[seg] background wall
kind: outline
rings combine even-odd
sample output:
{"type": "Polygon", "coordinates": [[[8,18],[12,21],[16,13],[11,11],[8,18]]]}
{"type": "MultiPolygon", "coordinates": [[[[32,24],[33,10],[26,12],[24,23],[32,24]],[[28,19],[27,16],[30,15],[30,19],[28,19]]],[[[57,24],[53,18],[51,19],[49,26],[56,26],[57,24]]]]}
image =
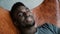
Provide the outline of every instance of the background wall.
{"type": "Polygon", "coordinates": [[[10,10],[13,4],[17,2],[21,2],[25,4],[25,5],[31,9],[32,9],[37,6],[43,2],[43,0],[0,0],[0,6],[6,9],[10,10]]]}

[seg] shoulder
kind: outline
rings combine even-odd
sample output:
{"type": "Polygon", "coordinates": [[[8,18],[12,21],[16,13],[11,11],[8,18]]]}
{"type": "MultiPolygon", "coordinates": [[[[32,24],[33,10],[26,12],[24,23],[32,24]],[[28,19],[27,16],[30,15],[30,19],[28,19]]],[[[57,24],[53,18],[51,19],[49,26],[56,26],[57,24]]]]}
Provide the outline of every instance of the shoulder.
{"type": "Polygon", "coordinates": [[[38,32],[38,34],[40,33],[43,34],[48,34],[46,33],[51,34],[57,34],[58,33],[58,29],[55,25],[47,23],[46,23],[41,26],[37,28],[38,32]]]}

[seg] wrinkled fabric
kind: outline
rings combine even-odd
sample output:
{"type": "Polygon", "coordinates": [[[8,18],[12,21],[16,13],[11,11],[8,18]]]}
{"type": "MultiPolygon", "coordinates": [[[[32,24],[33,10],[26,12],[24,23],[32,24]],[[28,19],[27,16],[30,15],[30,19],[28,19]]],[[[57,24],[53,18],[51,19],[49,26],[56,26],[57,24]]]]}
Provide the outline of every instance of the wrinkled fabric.
{"type": "Polygon", "coordinates": [[[37,30],[36,34],[60,34],[60,29],[55,26],[52,24],[44,23],[46,24],[44,24],[41,26],[37,28],[37,30]]]}

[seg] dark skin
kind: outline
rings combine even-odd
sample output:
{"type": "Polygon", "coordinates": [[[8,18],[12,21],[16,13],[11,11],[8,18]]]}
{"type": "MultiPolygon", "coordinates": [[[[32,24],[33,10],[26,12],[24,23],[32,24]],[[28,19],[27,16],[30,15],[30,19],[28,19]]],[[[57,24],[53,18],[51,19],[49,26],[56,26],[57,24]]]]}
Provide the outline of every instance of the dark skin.
{"type": "Polygon", "coordinates": [[[23,3],[19,2],[16,2],[18,3],[14,4],[12,8],[10,13],[13,21],[15,23],[13,23],[21,32],[21,34],[35,34],[36,30],[35,26],[35,22],[32,14],[30,10],[28,10],[30,9],[26,7],[23,3]]]}

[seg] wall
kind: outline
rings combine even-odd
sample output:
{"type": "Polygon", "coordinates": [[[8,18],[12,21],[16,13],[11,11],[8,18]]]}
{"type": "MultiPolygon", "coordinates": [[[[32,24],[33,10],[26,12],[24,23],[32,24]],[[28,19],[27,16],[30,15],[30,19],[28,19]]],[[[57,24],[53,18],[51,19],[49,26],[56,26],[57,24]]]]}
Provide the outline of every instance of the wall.
{"type": "Polygon", "coordinates": [[[43,0],[0,0],[0,6],[1,6],[6,9],[10,10],[13,4],[17,2],[21,2],[25,4],[28,8],[32,9],[37,6],[43,2],[43,0]]]}

